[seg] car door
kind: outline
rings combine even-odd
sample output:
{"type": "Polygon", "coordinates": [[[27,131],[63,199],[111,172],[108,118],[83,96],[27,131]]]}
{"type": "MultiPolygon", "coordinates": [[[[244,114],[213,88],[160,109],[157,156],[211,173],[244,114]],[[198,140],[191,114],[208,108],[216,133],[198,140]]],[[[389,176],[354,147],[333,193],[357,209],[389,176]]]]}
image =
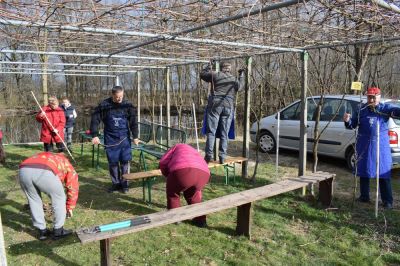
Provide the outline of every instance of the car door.
{"type": "MultiPolygon", "coordinates": [[[[299,146],[300,134],[300,101],[298,101],[293,104],[280,112],[280,147],[285,148],[298,150],[299,146]]],[[[311,98],[307,100],[307,126],[308,139],[310,136],[309,128],[312,128],[314,123],[312,120],[315,111],[316,103],[320,100],[317,98],[311,98]]],[[[307,142],[307,149],[311,148],[313,143],[307,142]]]]}
{"type": "Polygon", "coordinates": [[[349,144],[354,142],[355,134],[354,130],[347,130],[344,125],[343,116],[345,112],[354,113],[353,108],[354,106],[358,106],[357,102],[349,100],[337,98],[325,98],[323,106],[321,112],[318,130],[320,132],[323,130],[318,146],[318,153],[338,157],[344,156],[345,149],[347,148],[349,144]]]}

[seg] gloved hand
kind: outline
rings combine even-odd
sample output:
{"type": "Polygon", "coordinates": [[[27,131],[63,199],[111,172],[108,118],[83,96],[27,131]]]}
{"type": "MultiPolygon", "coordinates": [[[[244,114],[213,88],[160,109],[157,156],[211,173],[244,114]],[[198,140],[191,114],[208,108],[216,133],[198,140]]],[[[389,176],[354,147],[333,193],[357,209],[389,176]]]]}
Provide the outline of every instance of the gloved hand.
{"type": "Polygon", "coordinates": [[[67,210],[66,218],[69,219],[67,218],[72,218],[73,216],[73,211],[71,210],[67,210]]]}

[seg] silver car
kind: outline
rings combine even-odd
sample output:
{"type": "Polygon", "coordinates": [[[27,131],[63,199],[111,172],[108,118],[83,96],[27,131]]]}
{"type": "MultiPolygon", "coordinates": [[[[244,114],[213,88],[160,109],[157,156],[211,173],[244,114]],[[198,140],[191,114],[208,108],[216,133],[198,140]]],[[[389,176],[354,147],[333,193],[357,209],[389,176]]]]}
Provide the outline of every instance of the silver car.
{"type": "MultiPolygon", "coordinates": [[[[318,154],[345,159],[349,168],[353,168],[355,159],[354,156],[355,131],[346,129],[342,119],[345,112],[353,114],[358,110],[360,101],[366,102],[366,97],[364,96],[348,95],[343,98],[343,95],[325,95],[319,122],[319,132],[329,124],[321,136],[318,146],[318,154]]],[[[280,110],[280,130],[279,147],[294,150],[299,150],[300,116],[300,100],[299,100],[280,110]]],[[[253,123],[250,130],[251,140],[255,143],[259,142],[259,147],[262,152],[268,152],[272,153],[276,151],[276,142],[278,118],[277,113],[270,116],[262,118],[259,123],[260,127],[259,132],[257,129],[258,122],[253,123]]],[[[321,96],[317,96],[307,98],[307,151],[311,152],[313,146],[316,108],[321,96]]],[[[389,131],[391,151],[394,165],[400,163],[400,145],[399,141],[400,129],[400,119],[389,118],[389,131]]],[[[400,101],[381,98],[381,102],[389,103],[400,107],[400,101]]]]}

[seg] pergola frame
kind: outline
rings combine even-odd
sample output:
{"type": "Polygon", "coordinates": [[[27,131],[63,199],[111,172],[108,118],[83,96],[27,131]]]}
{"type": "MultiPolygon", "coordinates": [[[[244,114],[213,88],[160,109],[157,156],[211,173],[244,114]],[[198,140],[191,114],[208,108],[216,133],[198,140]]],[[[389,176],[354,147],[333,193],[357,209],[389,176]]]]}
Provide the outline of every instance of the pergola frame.
{"type": "MultiPolygon", "coordinates": [[[[153,45],[159,42],[177,42],[196,43],[242,47],[257,49],[261,49],[261,52],[246,53],[236,56],[219,56],[220,59],[229,59],[242,57],[247,58],[247,66],[245,96],[245,116],[243,138],[243,156],[248,158],[249,152],[249,142],[250,92],[249,94],[252,55],[259,54],[269,54],[287,52],[294,52],[299,53],[302,64],[301,114],[299,175],[303,175],[305,171],[307,135],[306,131],[307,119],[306,112],[307,73],[308,49],[316,49],[347,45],[345,43],[333,44],[317,44],[313,46],[308,45],[304,45],[300,47],[277,47],[266,45],[255,44],[244,42],[234,42],[226,40],[218,40],[207,38],[180,37],[183,35],[210,28],[214,26],[223,24],[237,20],[300,4],[305,4],[310,0],[288,0],[283,2],[242,12],[236,15],[230,16],[186,29],[171,32],[167,34],[159,34],[134,31],[114,30],[105,28],[89,27],[64,26],[47,23],[30,22],[12,19],[1,19],[0,24],[17,26],[32,27],[49,30],[85,32],[118,35],[148,37],[149,39],[139,42],[129,42],[122,47],[108,53],[103,54],[95,53],[90,54],[82,53],[53,52],[49,51],[36,51],[4,49],[0,50],[1,53],[26,53],[42,55],[54,55],[91,57],[91,58],[70,64],[65,64],[63,70],[55,70],[51,73],[46,71],[35,74],[70,75],[75,74],[79,75],[79,73],[62,73],[77,67],[96,65],[92,62],[102,59],[121,58],[128,59],[160,61],[181,61],[175,64],[155,65],[145,66],[143,69],[164,67],[166,75],[167,117],[169,118],[169,112],[170,106],[169,97],[169,80],[170,67],[184,64],[201,63],[209,62],[200,58],[173,58],[149,56],[121,55],[121,53],[126,52],[153,45]]],[[[387,5],[384,1],[372,0],[371,2],[394,12],[398,12],[397,6],[387,5]]],[[[359,39],[347,43],[365,43],[376,42],[389,39],[383,35],[380,39],[373,38],[361,40],[359,39]]],[[[140,110],[140,72],[137,72],[138,104],[138,110],[140,110]]],[[[247,164],[245,163],[242,170],[243,177],[247,177],[247,164]]],[[[392,36],[393,40],[399,40],[400,36],[392,36]]],[[[44,63],[45,69],[52,63],[44,63]]],[[[167,119],[167,126],[170,126],[170,121],[167,119]]],[[[325,5],[322,0],[320,4],[325,5]]],[[[26,64],[29,62],[22,62],[26,64]]]]}

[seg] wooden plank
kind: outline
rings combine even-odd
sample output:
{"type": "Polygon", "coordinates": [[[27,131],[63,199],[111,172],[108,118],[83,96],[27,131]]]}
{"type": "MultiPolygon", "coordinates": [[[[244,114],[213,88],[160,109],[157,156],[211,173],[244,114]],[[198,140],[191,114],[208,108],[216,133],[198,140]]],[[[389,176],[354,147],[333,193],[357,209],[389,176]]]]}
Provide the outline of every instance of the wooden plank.
{"type": "Polygon", "coordinates": [[[100,242],[101,263],[101,266],[110,266],[112,265],[111,260],[110,250],[111,248],[110,241],[112,240],[108,239],[102,239],[100,242]]]}
{"type": "Polygon", "coordinates": [[[156,170],[153,170],[141,172],[126,174],[123,175],[123,178],[129,180],[141,179],[146,178],[160,176],[162,176],[162,174],[160,170],[158,169],[154,169],[156,170]]]}
{"type": "MultiPolygon", "coordinates": [[[[155,170],[141,172],[126,174],[122,177],[128,180],[133,180],[146,178],[153,177],[162,176],[162,174],[160,170],[159,169],[155,169],[155,170]]],[[[209,168],[212,168],[224,165],[226,165],[234,163],[240,163],[244,161],[247,161],[247,158],[241,157],[227,157],[227,158],[224,163],[225,164],[219,164],[219,162],[215,161],[211,161],[208,165],[209,168]]]]}
{"type": "Polygon", "coordinates": [[[250,240],[251,236],[251,210],[252,202],[245,204],[237,207],[237,223],[236,232],[238,235],[242,235],[247,236],[250,240]]]}
{"type": "Polygon", "coordinates": [[[94,234],[87,234],[83,232],[83,229],[77,232],[79,238],[82,243],[86,243],[118,236],[162,226],[168,224],[191,219],[195,217],[212,213],[239,206],[255,201],[267,198],[304,187],[310,184],[319,182],[328,179],[333,178],[335,174],[320,172],[319,172],[301,177],[291,178],[280,181],[276,183],[228,195],[197,204],[184,206],[179,208],[169,210],[146,215],[151,219],[151,223],[114,231],[94,234]]]}

